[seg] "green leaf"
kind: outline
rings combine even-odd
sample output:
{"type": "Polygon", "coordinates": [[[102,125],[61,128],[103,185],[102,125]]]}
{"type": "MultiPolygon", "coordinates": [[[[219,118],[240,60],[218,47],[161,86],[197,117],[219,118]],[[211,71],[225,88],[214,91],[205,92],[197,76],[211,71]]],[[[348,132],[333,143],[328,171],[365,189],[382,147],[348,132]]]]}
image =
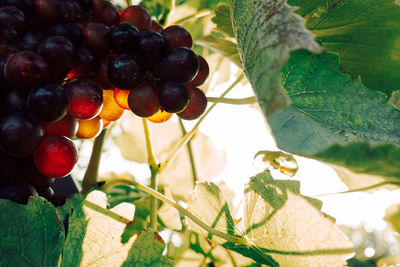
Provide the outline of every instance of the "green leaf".
{"type": "Polygon", "coordinates": [[[261,173],[251,179],[245,189],[243,221],[246,235],[260,250],[270,255],[282,266],[342,266],[346,259],[350,258],[353,254],[352,244],[343,232],[336,228],[333,222],[307,199],[291,189],[299,187],[290,180],[274,180],[269,173],[261,173]]]}
{"type": "Polygon", "coordinates": [[[47,266],[51,267],[56,266],[63,247],[64,237],[64,227],[57,217],[55,207],[44,199],[40,197],[30,198],[30,200],[26,206],[8,200],[0,199],[0,223],[1,227],[0,236],[0,266],[47,266]]]}
{"type": "Polygon", "coordinates": [[[171,11],[173,10],[175,1],[173,0],[145,0],[140,2],[140,6],[146,8],[151,15],[156,17],[156,19],[159,23],[164,24],[166,21],[171,11]]]}
{"type": "Polygon", "coordinates": [[[360,75],[364,84],[372,89],[384,92],[389,97],[392,91],[399,89],[400,81],[400,43],[399,39],[400,31],[400,3],[396,0],[369,0],[357,1],[327,0],[323,1],[319,0],[288,0],[289,4],[302,7],[297,11],[307,20],[306,27],[313,32],[324,47],[333,52],[339,54],[341,66],[343,70],[350,73],[354,78],[360,75]]]}
{"type": "Polygon", "coordinates": [[[226,57],[234,63],[239,67],[242,67],[241,62],[238,54],[237,45],[233,42],[229,40],[224,39],[211,35],[209,35],[197,41],[196,44],[200,45],[209,49],[214,52],[218,53],[223,56],[226,57]]]}
{"type": "Polygon", "coordinates": [[[396,91],[393,91],[391,97],[389,99],[389,103],[391,103],[396,109],[400,110],[400,90],[396,91]]]}
{"type": "Polygon", "coordinates": [[[400,111],[393,108],[391,104],[387,103],[383,94],[366,88],[360,81],[340,72],[337,56],[331,54],[313,55],[305,51],[292,52],[291,58],[282,70],[281,75],[282,83],[292,100],[292,106],[272,116],[269,122],[279,147],[284,150],[293,153],[316,158],[347,167],[356,172],[360,171],[384,176],[388,175],[399,178],[399,157],[400,131],[400,111]],[[370,147],[366,144],[350,145],[356,142],[368,142],[375,144],[386,142],[394,143],[381,146],[374,146],[370,147]],[[354,158],[348,161],[339,158],[332,153],[351,154],[354,158]],[[372,152],[375,158],[366,161],[372,152]],[[370,166],[373,161],[377,170],[370,166]],[[362,153],[355,157],[357,153],[362,153]]]}
{"type": "Polygon", "coordinates": [[[227,4],[219,4],[215,10],[215,17],[212,18],[212,22],[214,22],[217,26],[216,30],[217,30],[225,34],[230,37],[234,38],[234,34],[231,21],[229,5],[227,4]]]}
{"type": "Polygon", "coordinates": [[[162,253],[165,248],[165,244],[159,234],[150,229],[143,232],[138,235],[129,251],[128,256],[125,262],[122,266],[130,267],[131,266],[144,267],[148,266],[157,267],[162,267],[173,266],[171,261],[167,257],[162,255],[162,253]]]}
{"type": "Polygon", "coordinates": [[[400,233],[400,204],[393,204],[386,209],[386,213],[384,219],[385,220],[391,223],[394,230],[400,233]]]}
{"type": "Polygon", "coordinates": [[[296,9],[286,4],[285,0],[233,0],[231,4],[231,12],[233,23],[233,28],[237,39],[239,52],[246,75],[252,86],[256,94],[259,103],[264,113],[267,117],[275,112],[284,108],[290,105],[290,100],[285,91],[279,82],[278,76],[281,69],[289,58],[289,52],[303,48],[316,52],[321,51],[319,45],[314,41],[313,36],[304,26],[304,20],[298,15],[292,12],[296,9]]]}

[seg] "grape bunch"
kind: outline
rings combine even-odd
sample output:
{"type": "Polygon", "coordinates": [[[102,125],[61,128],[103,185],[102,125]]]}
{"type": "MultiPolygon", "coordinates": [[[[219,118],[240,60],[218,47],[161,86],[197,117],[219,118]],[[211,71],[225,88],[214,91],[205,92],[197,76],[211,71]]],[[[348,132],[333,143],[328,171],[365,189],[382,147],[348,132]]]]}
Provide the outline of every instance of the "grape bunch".
{"type": "Polygon", "coordinates": [[[78,152],[71,138],[94,138],[112,122],[118,120],[126,109],[155,123],[167,121],[175,112],[181,119],[192,120],[201,116],[207,107],[207,100],[203,92],[197,87],[204,83],[209,74],[209,67],[205,59],[191,50],[193,43],[190,33],[183,27],[175,25],[164,28],[152,19],[147,10],[140,6],[133,5],[119,11],[111,2],[103,0],[2,0],[0,7],[0,197],[26,204],[30,196],[40,195],[53,202],[55,195],[50,185],[54,179],[67,176],[78,162],[78,152]]]}

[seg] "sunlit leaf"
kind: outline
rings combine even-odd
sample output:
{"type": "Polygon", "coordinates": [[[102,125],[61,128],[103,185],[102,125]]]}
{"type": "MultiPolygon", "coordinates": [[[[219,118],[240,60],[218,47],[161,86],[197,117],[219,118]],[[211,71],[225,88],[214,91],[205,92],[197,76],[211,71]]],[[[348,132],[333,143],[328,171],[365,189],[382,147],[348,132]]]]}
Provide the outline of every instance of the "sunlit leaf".
{"type": "Polygon", "coordinates": [[[140,5],[147,9],[151,15],[156,17],[156,20],[162,24],[167,20],[168,16],[174,7],[174,5],[173,7],[175,1],[171,0],[144,0],[140,2],[140,5]]]}
{"type": "Polygon", "coordinates": [[[228,36],[230,37],[234,37],[234,34],[231,21],[229,5],[225,4],[219,4],[215,10],[215,17],[212,18],[212,20],[217,26],[216,30],[220,31],[224,33],[228,36]]]}
{"type": "Polygon", "coordinates": [[[400,233],[400,203],[398,204],[393,204],[386,209],[386,213],[384,219],[392,224],[394,230],[400,233]]]}
{"type": "Polygon", "coordinates": [[[399,89],[400,79],[400,43],[399,39],[400,31],[400,3],[396,0],[374,0],[352,1],[324,0],[288,0],[289,5],[299,6],[301,8],[297,12],[306,18],[306,28],[310,30],[316,35],[317,40],[321,42],[322,46],[339,55],[342,69],[355,77],[361,76],[363,83],[372,89],[384,92],[389,97],[392,91],[399,89]]]}
{"type": "Polygon", "coordinates": [[[58,259],[63,247],[64,237],[64,227],[57,217],[54,206],[47,201],[40,197],[35,197],[25,206],[8,200],[0,199],[0,223],[1,227],[0,234],[0,266],[57,266],[58,259]]]}
{"type": "Polygon", "coordinates": [[[293,176],[297,173],[298,167],[297,162],[293,155],[289,154],[279,151],[260,151],[255,155],[255,159],[258,156],[262,155],[262,161],[269,167],[280,170],[280,172],[286,175],[293,176]]]}
{"type": "Polygon", "coordinates": [[[237,48],[237,44],[229,40],[223,39],[224,38],[219,38],[213,35],[209,35],[199,40],[195,43],[202,46],[203,46],[209,49],[214,52],[218,53],[223,56],[227,58],[234,63],[239,67],[241,67],[241,63],[237,48]]]}
{"type": "Polygon", "coordinates": [[[353,249],[352,244],[348,239],[340,230],[335,227],[334,223],[299,194],[290,190],[292,181],[275,180],[267,173],[262,173],[251,179],[245,190],[244,211],[244,222],[248,238],[263,251],[269,254],[282,266],[343,266],[344,262],[353,255],[353,249]]]}
{"type": "MultiPolygon", "coordinates": [[[[158,209],[158,213],[157,213],[159,217],[167,228],[178,231],[182,230],[182,225],[179,212],[173,207],[170,205],[166,203],[162,203],[161,207],[158,209]]],[[[168,186],[163,187],[164,195],[171,199],[173,199],[171,192],[168,186]]]]}
{"type": "Polygon", "coordinates": [[[313,36],[304,26],[304,20],[299,16],[293,13],[294,8],[286,4],[286,1],[282,0],[275,1],[269,0],[235,0],[231,2],[231,12],[233,23],[233,27],[238,44],[239,52],[245,73],[253,88],[257,97],[259,103],[264,113],[267,117],[275,112],[284,108],[290,105],[290,100],[280,83],[278,77],[281,69],[289,58],[289,52],[303,48],[316,52],[321,50],[318,44],[314,41],[313,36]]]}

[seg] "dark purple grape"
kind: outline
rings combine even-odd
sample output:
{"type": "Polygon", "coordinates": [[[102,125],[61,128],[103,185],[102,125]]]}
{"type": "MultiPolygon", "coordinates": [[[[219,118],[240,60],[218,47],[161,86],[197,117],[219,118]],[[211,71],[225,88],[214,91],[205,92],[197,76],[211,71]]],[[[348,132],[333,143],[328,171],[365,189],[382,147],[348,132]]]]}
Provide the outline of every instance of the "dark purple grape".
{"type": "Polygon", "coordinates": [[[199,118],[204,112],[207,106],[207,99],[203,91],[195,87],[187,87],[187,88],[189,95],[189,103],[187,107],[181,112],[176,114],[181,118],[187,120],[193,120],[199,118]]]}
{"type": "Polygon", "coordinates": [[[30,31],[23,37],[23,40],[24,50],[28,50],[33,52],[37,52],[39,45],[46,37],[46,35],[42,33],[38,32],[34,32],[30,31]]]}
{"type": "Polygon", "coordinates": [[[87,15],[85,11],[81,5],[80,1],[76,0],[59,0],[58,3],[58,8],[59,16],[61,17],[62,21],[69,22],[78,22],[84,20],[87,15]]]}
{"type": "Polygon", "coordinates": [[[197,56],[192,50],[186,47],[178,47],[173,49],[164,57],[162,59],[156,71],[162,79],[179,83],[186,83],[190,81],[197,75],[199,68],[199,64],[197,56]]]}
{"type": "Polygon", "coordinates": [[[151,30],[141,30],[141,38],[139,44],[139,54],[142,60],[148,68],[152,69],[156,67],[160,63],[161,59],[166,53],[166,44],[164,39],[161,34],[158,33],[151,30]]]}
{"type": "Polygon", "coordinates": [[[96,56],[90,49],[84,48],[80,48],[75,50],[75,62],[71,71],[68,75],[67,78],[77,78],[79,79],[89,77],[97,75],[96,74],[99,70],[100,64],[96,56]]]}
{"type": "Polygon", "coordinates": [[[10,114],[14,112],[26,112],[27,110],[27,105],[26,101],[27,97],[25,93],[21,93],[15,90],[12,90],[8,95],[5,102],[5,107],[6,111],[10,114]]]}
{"type": "Polygon", "coordinates": [[[25,113],[20,112],[9,115],[3,119],[0,125],[0,147],[3,151],[12,156],[17,157],[26,157],[32,154],[39,146],[43,137],[44,133],[42,125],[31,114],[25,113]]]}
{"type": "Polygon", "coordinates": [[[127,7],[121,14],[120,17],[120,22],[130,22],[140,30],[145,29],[150,29],[151,23],[151,17],[147,10],[146,9],[142,7],[137,5],[127,7]]]}
{"type": "Polygon", "coordinates": [[[63,36],[57,35],[46,38],[39,46],[38,51],[39,55],[43,57],[47,62],[51,73],[54,78],[61,78],[65,76],[71,69],[73,64],[74,48],[73,44],[69,40],[63,36]]]}
{"type": "Polygon", "coordinates": [[[34,9],[33,2],[32,0],[2,0],[2,5],[7,6],[12,6],[16,7],[25,13],[25,15],[28,15],[32,13],[34,9]]]}
{"type": "Polygon", "coordinates": [[[38,191],[39,196],[41,196],[45,198],[49,201],[53,201],[52,200],[54,196],[54,192],[52,188],[50,187],[48,187],[44,189],[38,191]]]}
{"type": "Polygon", "coordinates": [[[56,24],[59,19],[57,3],[57,0],[33,0],[34,8],[34,12],[30,18],[30,19],[31,24],[35,30],[46,32],[55,24],[56,24]]]}
{"type": "Polygon", "coordinates": [[[18,167],[16,158],[10,156],[0,150],[0,186],[8,183],[13,180],[16,173],[17,173],[18,167]]]}
{"type": "Polygon", "coordinates": [[[33,186],[25,182],[17,182],[5,186],[1,188],[0,189],[0,199],[6,199],[22,204],[27,204],[30,196],[38,196],[37,192],[33,186]]]}
{"type": "Polygon", "coordinates": [[[92,50],[99,58],[103,57],[109,53],[109,27],[101,23],[93,22],[88,22],[84,27],[82,31],[83,35],[83,46],[92,50]]]}
{"type": "Polygon", "coordinates": [[[101,88],[88,81],[84,80],[79,80],[67,84],[65,88],[69,96],[69,100],[68,113],[75,118],[86,120],[93,118],[99,114],[101,110],[103,103],[103,97],[101,88]]]}
{"type": "Polygon", "coordinates": [[[15,175],[15,178],[18,180],[27,182],[35,187],[35,189],[39,191],[49,187],[54,180],[54,178],[50,178],[46,176],[45,176],[39,172],[34,164],[33,157],[28,157],[27,159],[23,159],[19,161],[18,166],[18,170],[15,175]]]}
{"type": "Polygon", "coordinates": [[[20,91],[28,92],[32,88],[42,83],[47,81],[49,78],[48,70],[48,66],[44,59],[36,53],[29,51],[21,51],[10,56],[7,61],[5,65],[4,70],[5,77],[10,85],[11,86],[20,91]]]}
{"type": "Polygon", "coordinates": [[[156,21],[152,20],[151,27],[150,29],[161,34],[163,30],[163,27],[158,23],[156,21]]]}
{"type": "Polygon", "coordinates": [[[3,86],[7,84],[6,80],[4,76],[4,67],[6,63],[6,62],[10,56],[18,51],[16,48],[4,45],[0,45],[0,85],[4,85],[3,86]]]}
{"type": "Polygon", "coordinates": [[[27,20],[25,14],[19,9],[13,6],[4,6],[0,8],[0,26],[6,28],[13,28],[17,29],[18,32],[23,32],[27,27],[27,20]]]}
{"type": "Polygon", "coordinates": [[[54,26],[50,29],[50,35],[59,35],[63,36],[69,40],[75,47],[79,47],[82,43],[83,39],[83,35],[81,30],[77,24],[73,22],[67,22],[69,23],[58,24],[54,26]]]}
{"type": "Polygon", "coordinates": [[[110,34],[109,36],[110,40],[110,44],[112,51],[116,54],[123,54],[136,53],[138,48],[138,44],[140,39],[140,33],[136,27],[129,23],[122,23],[117,25],[116,25],[110,29],[110,34]]]}
{"type": "Polygon", "coordinates": [[[195,87],[201,85],[205,82],[209,75],[209,66],[207,62],[204,58],[199,55],[198,54],[199,66],[199,71],[198,73],[193,80],[188,83],[185,84],[185,86],[190,87],[195,87]]]}
{"type": "Polygon", "coordinates": [[[170,50],[177,47],[185,47],[192,48],[192,44],[193,44],[192,38],[190,34],[184,27],[177,25],[172,25],[163,30],[161,34],[164,38],[167,46],[167,49],[170,50]]]}
{"type": "Polygon", "coordinates": [[[144,82],[132,90],[129,94],[128,99],[128,104],[133,113],[141,117],[149,117],[153,115],[160,109],[160,105],[158,100],[157,89],[155,85],[147,82],[144,82]]]}
{"type": "Polygon", "coordinates": [[[107,1],[103,0],[98,0],[100,1],[96,1],[93,7],[93,13],[94,13],[93,17],[93,21],[102,23],[110,27],[111,27],[119,23],[119,14],[117,8],[111,3],[107,1]]]}
{"type": "Polygon", "coordinates": [[[115,88],[116,87],[112,84],[111,83],[108,77],[108,66],[110,62],[116,56],[112,55],[110,55],[108,56],[102,60],[99,70],[96,76],[97,80],[99,81],[101,85],[104,90],[110,90],[115,88]]]}
{"type": "Polygon", "coordinates": [[[61,119],[66,115],[69,102],[68,96],[66,92],[63,87],[55,83],[52,83],[32,89],[27,99],[27,103],[28,111],[37,119],[41,121],[48,122],[52,122],[57,121],[61,119]]]}
{"type": "Polygon", "coordinates": [[[165,82],[160,86],[159,91],[159,100],[161,108],[166,111],[170,113],[177,113],[182,111],[186,108],[189,103],[189,94],[185,86],[174,82],[165,82]]]}
{"type": "Polygon", "coordinates": [[[120,89],[127,90],[132,89],[138,85],[143,81],[145,72],[144,71],[137,61],[134,56],[126,54],[122,54],[117,56],[111,60],[108,66],[108,76],[111,83],[116,87],[120,89]]]}
{"type": "Polygon", "coordinates": [[[0,26],[0,44],[8,45],[8,46],[12,45],[13,40],[18,39],[19,37],[18,30],[14,27],[6,27],[0,26]]]}

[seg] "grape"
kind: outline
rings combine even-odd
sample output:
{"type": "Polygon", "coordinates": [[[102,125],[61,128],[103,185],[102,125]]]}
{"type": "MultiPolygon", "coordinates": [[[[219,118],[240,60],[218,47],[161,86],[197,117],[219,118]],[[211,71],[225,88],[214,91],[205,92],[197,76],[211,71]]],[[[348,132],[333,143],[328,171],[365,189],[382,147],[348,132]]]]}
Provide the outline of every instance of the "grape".
{"type": "Polygon", "coordinates": [[[106,90],[114,89],[114,87],[111,83],[108,76],[108,66],[110,62],[115,56],[113,55],[109,55],[109,56],[102,60],[101,64],[100,65],[99,70],[96,76],[97,80],[100,82],[103,89],[106,90]]]}
{"type": "Polygon", "coordinates": [[[126,54],[122,54],[117,56],[109,62],[108,69],[108,76],[111,83],[116,87],[120,89],[130,90],[138,85],[143,81],[144,77],[144,71],[140,65],[139,65],[134,56],[126,54]]]}
{"type": "Polygon", "coordinates": [[[1,26],[0,27],[0,42],[1,44],[5,44],[9,46],[12,46],[18,49],[19,48],[18,46],[16,47],[14,42],[12,41],[18,38],[18,30],[13,27],[5,28],[1,26]]]}
{"type": "Polygon", "coordinates": [[[38,49],[39,45],[46,37],[46,35],[42,33],[29,31],[23,38],[23,42],[24,50],[29,50],[33,52],[36,52],[38,49]]]}
{"type": "Polygon", "coordinates": [[[155,114],[151,116],[146,118],[148,120],[154,123],[161,123],[167,121],[171,118],[172,114],[173,113],[169,113],[161,109],[159,109],[155,114]]]}
{"type": "Polygon", "coordinates": [[[2,5],[7,6],[13,6],[19,9],[25,13],[25,15],[28,15],[32,13],[34,9],[33,2],[32,0],[2,0],[2,5]]]}
{"type": "Polygon", "coordinates": [[[175,82],[180,83],[186,83],[190,81],[197,75],[199,68],[199,63],[196,55],[193,51],[186,47],[179,47],[171,50],[161,61],[156,71],[160,77],[166,80],[175,82]]]}
{"type": "Polygon", "coordinates": [[[57,1],[58,5],[59,14],[62,20],[66,22],[78,22],[83,20],[86,16],[85,11],[81,5],[80,1],[76,0],[59,0],[58,3],[57,1]]]}
{"type": "Polygon", "coordinates": [[[5,77],[11,86],[14,86],[16,90],[25,91],[30,90],[31,88],[40,84],[47,81],[49,76],[48,73],[48,68],[47,64],[43,58],[35,53],[30,51],[23,51],[14,54],[8,58],[4,70],[5,77]]]}
{"type": "Polygon", "coordinates": [[[58,24],[54,26],[50,29],[50,35],[60,35],[68,39],[75,47],[79,47],[82,43],[83,39],[83,35],[81,30],[77,24],[72,22],[67,23],[59,24],[58,24]]]}
{"type": "Polygon", "coordinates": [[[71,70],[73,62],[74,51],[74,47],[72,43],[66,38],[60,35],[57,35],[46,38],[39,46],[38,51],[39,55],[45,59],[48,64],[52,76],[59,78],[63,77],[71,70]],[[59,63],[62,62],[62,64],[59,63]]]}
{"type": "Polygon", "coordinates": [[[94,18],[93,18],[95,22],[99,22],[104,24],[110,27],[119,23],[119,16],[118,11],[114,5],[107,1],[103,0],[99,0],[94,5],[93,10],[94,14],[94,18]]]}
{"type": "Polygon", "coordinates": [[[57,21],[59,17],[58,13],[57,0],[33,0],[34,8],[34,12],[32,16],[30,17],[30,21],[34,29],[37,30],[45,32],[49,30],[57,21]]]}
{"type": "Polygon", "coordinates": [[[94,53],[89,49],[85,48],[79,48],[75,50],[75,62],[72,69],[68,74],[67,77],[68,79],[75,78],[80,79],[88,77],[95,76],[98,71],[99,71],[100,65],[98,59],[94,53]]]}
{"type": "Polygon", "coordinates": [[[103,126],[103,129],[107,128],[111,123],[113,121],[104,120],[106,119],[101,118],[103,126]]]}
{"type": "Polygon", "coordinates": [[[2,184],[6,184],[12,180],[18,169],[17,161],[15,158],[8,155],[0,150],[0,164],[1,168],[0,173],[0,187],[2,184]]]}
{"type": "Polygon", "coordinates": [[[27,20],[25,14],[19,9],[13,6],[4,6],[0,8],[0,26],[7,28],[13,27],[14,28],[19,32],[23,32],[27,27],[27,20]]]}
{"type": "Polygon", "coordinates": [[[64,117],[67,112],[67,109],[69,101],[68,96],[63,87],[55,83],[54,83],[34,88],[30,93],[27,99],[27,104],[29,112],[37,119],[41,121],[49,122],[53,122],[59,120],[64,117]]]}
{"type": "Polygon", "coordinates": [[[39,191],[46,188],[50,186],[50,184],[55,180],[52,178],[50,178],[40,173],[37,169],[34,163],[33,158],[34,157],[29,157],[29,158],[21,160],[18,165],[18,170],[15,176],[16,179],[18,180],[27,182],[35,187],[35,189],[39,191]]]}
{"type": "Polygon", "coordinates": [[[17,52],[18,50],[15,48],[8,46],[4,45],[0,45],[0,84],[4,86],[7,83],[5,78],[4,75],[4,67],[9,56],[17,52]]]}
{"type": "Polygon", "coordinates": [[[96,116],[100,113],[102,107],[103,101],[102,94],[102,90],[88,81],[84,80],[80,80],[69,83],[65,88],[67,93],[69,97],[68,113],[74,117],[80,119],[90,119],[96,116]]]}
{"type": "Polygon", "coordinates": [[[139,51],[143,62],[150,68],[155,68],[159,63],[162,58],[166,52],[166,45],[164,39],[161,34],[158,33],[151,30],[141,30],[141,38],[139,44],[139,51]]]}
{"type": "Polygon", "coordinates": [[[6,199],[22,204],[27,204],[30,196],[38,196],[37,192],[33,186],[25,182],[17,182],[5,186],[1,188],[0,189],[0,199],[6,199]]]}
{"type": "Polygon", "coordinates": [[[12,156],[17,157],[26,157],[32,154],[39,146],[42,140],[43,136],[43,128],[40,124],[31,114],[25,113],[19,112],[21,113],[14,113],[4,118],[0,125],[0,147],[3,151],[12,156]]]}
{"type": "Polygon", "coordinates": [[[45,198],[49,201],[53,201],[52,200],[54,196],[54,192],[52,188],[50,187],[48,187],[44,189],[38,191],[39,196],[41,196],[45,198]]]}
{"type": "Polygon", "coordinates": [[[199,118],[204,112],[207,106],[207,99],[204,93],[199,89],[195,87],[187,87],[187,88],[189,95],[189,105],[181,112],[177,114],[180,118],[187,120],[193,120],[199,118]]]}
{"type": "Polygon", "coordinates": [[[151,23],[151,17],[147,10],[144,8],[140,6],[129,6],[121,13],[120,18],[120,22],[124,22],[126,21],[131,23],[139,29],[141,30],[144,29],[150,29],[151,23]]]}
{"type": "Polygon", "coordinates": [[[140,39],[140,33],[136,27],[129,23],[122,23],[117,25],[110,29],[110,44],[112,51],[116,54],[122,54],[135,53],[138,48],[138,44],[140,39]]]}
{"type": "Polygon", "coordinates": [[[150,29],[161,34],[163,30],[163,27],[158,23],[156,21],[152,20],[151,24],[151,28],[150,29]]]}
{"type": "Polygon", "coordinates": [[[62,119],[55,122],[46,123],[46,122],[42,123],[44,130],[44,134],[47,135],[59,135],[64,136],[70,138],[70,139],[74,137],[78,129],[78,120],[68,114],[66,114],[62,119]]]}
{"type": "Polygon", "coordinates": [[[101,111],[98,116],[103,120],[112,121],[118,120],[123,114],[124,113],[124,109],[119,106],[116,102],[114,98],[114,91],[110,90],[103,90],[103,107],[101,111]]]}
{"type": "Polygon", "coordinates": [[[108,42],[109,27],[101,23],[93,22],[88,22],[84,27],[82,31],[83,35],[83,46],[92,50],[97,56],[101,58],[108,54],[109,50],[109,40],[108,42]]]}
{"type": "Polygon", "coordinates": [[[192,48],[192,44],[193,44],[192,38],[190,34],[184,27],[177,25],[172,25],[163,30],[161,34],[164,38],[167,46],[167,49],[170,50],[177,47],[185,47],[192,48]]]}
{"type": "Polygon", "coordinates": [[[6,110],[9,114],[15,112],[26,112],[27,110],[27,105],[26,101],[27,97],[24,93],[19,93],[18,91],[14,90],[12,90],[8,95],[5,102],[5,108],[6,110]]]}
{"type": "Polygon", "coordinates": [[[79,125],[78,130],[76,134],[77,137],[83,139],[88,139],[93,138],[98,136],[103,128],[103,123],[100,117],[99,118],[98,116],[94,118],[89,120],[78,120],[79,125]]]}
{"type": "Polygon", "coordinates": [[[199,67],[199,71],[198,73],[193,80],[188,83],[185,84],[185,86],[190,87],[195,87],[203,84],[207,79],[209,75],[209,66],[207,62],[202,56],[198,55],[199,67]]]}
{"type": "Polygon", "coordinates": [[[128,102],[128,97],[130,93],[130,91],[128,90],[121,90],[116,88],[114,91],[114,98],[117,104],[124,109],[125,109],[129,110],[130,108],[128,102]]]}
{"type": "Polygon", "coordinates": [[[77,151],[73,142],[69,139],[63,136],[51,135],[53,136],[45,136],[39,148],[35,151],[34,156],[34,162],[36,167],[39,172],[48,177],[52,177],[57,178],[63,177],[67,175],[71,172],[78,160],[77,151]]]}
{"type": "Polygon", "coordinates": [[[133,113],[141,117],[148,117],[153,115],[160,109],[160,105],[158,99],[157,92],[157,88],[152,83],[145,82],[140,85],[131,91],[128,97],[128,102],[129,106],[133,113]]]}
{"type": "Polygon", "coordinates": [[[159,100],[161,108],[166,111],[170,113],[175,113],[183,111],[189,103],[189,94],[186,88],[182,85],[177,83],[171,82],[165,82],[160,86],[159,93],[159,100]]]}

